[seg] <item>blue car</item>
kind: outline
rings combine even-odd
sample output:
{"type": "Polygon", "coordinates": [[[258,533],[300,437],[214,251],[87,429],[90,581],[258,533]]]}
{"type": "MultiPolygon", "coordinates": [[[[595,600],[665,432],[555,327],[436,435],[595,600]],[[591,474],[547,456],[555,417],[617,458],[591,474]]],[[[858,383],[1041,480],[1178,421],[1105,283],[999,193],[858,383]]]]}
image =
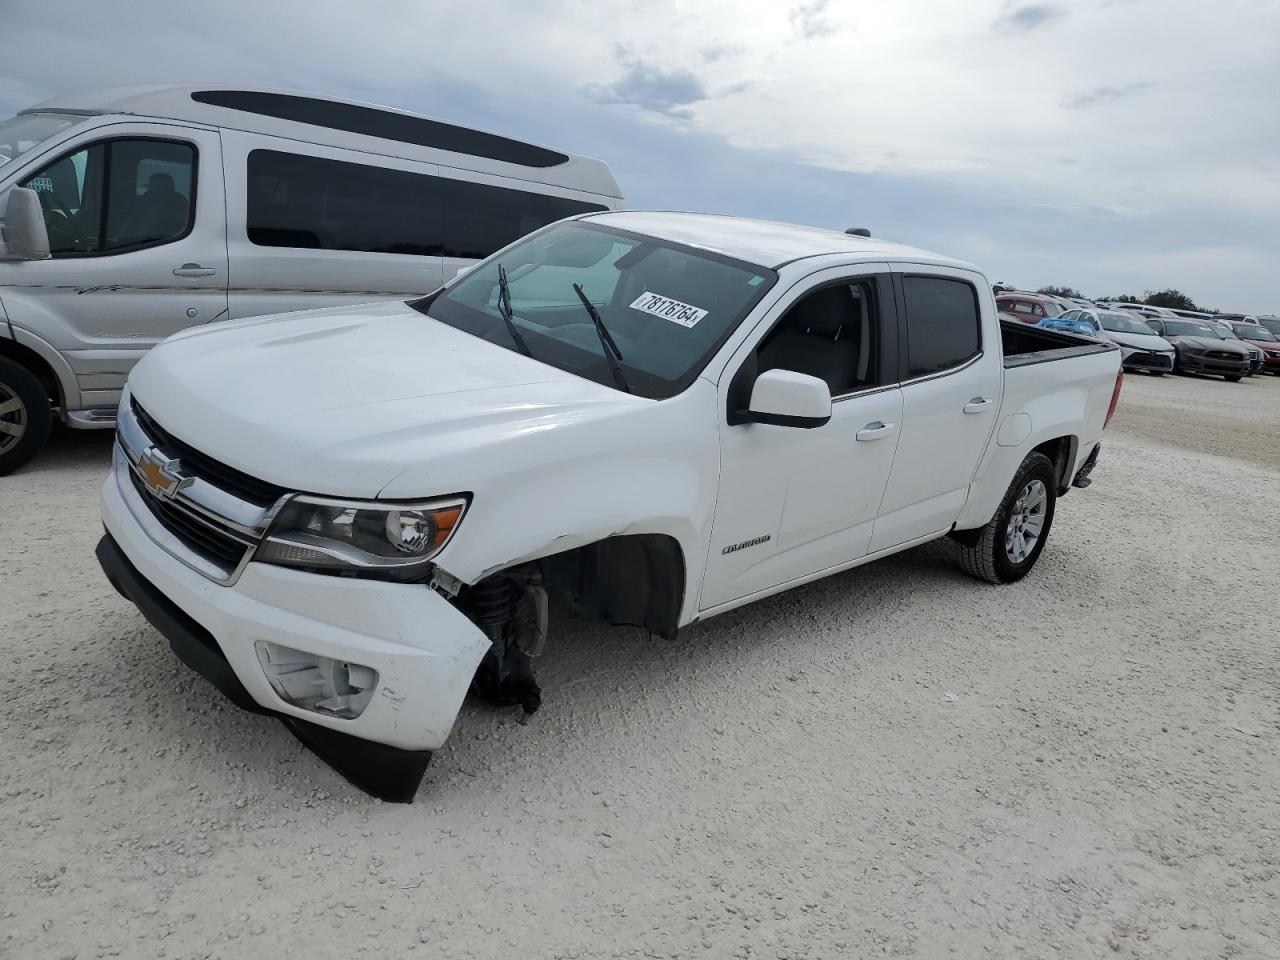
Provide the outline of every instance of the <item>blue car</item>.
{"type": "Polygon", "coordinates": [[[1082,316],[1083,311],[1069,311],[1065,314],[1054,317],[1047,317],[1038,321],[1036,325],[1044,328],[1062,331],[1100,339],[1106,339],[1099,327],[1095,325],[1093,321],[1082,316]]]}

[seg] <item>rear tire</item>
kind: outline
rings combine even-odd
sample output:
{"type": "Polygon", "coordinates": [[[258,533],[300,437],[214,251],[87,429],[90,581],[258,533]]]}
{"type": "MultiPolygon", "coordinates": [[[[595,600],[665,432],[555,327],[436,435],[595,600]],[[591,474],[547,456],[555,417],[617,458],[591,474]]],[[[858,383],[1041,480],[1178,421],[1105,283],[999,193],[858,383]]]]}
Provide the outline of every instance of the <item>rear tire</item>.
{"type": "Polygon", "coordinates": [[[991,521],[982,528],[954,538],[959,543],[961,565],[966,573],[994,584],[1010,583],[1021,579],[1033,568],[1045,545],[1053,522],[1057,493],[1057,476],[1052,462],[1043,454],[1034,451],[1024,460],[991,521]]]}
{"type": "Polygon", "coordinates": [[[0,476],[7,474],[28,462],[42,449],[48,437],[52,421],[52,411],[47,392],[39,380],[26,368],[5,357],[0,357],[0,476]]]}

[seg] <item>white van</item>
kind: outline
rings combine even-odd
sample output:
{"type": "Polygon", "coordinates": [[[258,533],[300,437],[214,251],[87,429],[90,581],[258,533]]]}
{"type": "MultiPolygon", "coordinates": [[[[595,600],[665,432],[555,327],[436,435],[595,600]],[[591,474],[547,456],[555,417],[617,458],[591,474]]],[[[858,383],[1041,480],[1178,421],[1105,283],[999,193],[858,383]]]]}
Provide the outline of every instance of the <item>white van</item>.
{"type": "Polygon", "coordinates": [[[428,293],[468,265],[536,229],[568,216],[622,207],[621,191],[605,162],[390,109],[307,95],[253,90],[165,86],[120,88],[49,101],[0,124],[0,475],[14,469],[39,452],[55,414],[75,428],[110,428],[128,371],[149,348],[178,330],[219,320],[428,293]]]}

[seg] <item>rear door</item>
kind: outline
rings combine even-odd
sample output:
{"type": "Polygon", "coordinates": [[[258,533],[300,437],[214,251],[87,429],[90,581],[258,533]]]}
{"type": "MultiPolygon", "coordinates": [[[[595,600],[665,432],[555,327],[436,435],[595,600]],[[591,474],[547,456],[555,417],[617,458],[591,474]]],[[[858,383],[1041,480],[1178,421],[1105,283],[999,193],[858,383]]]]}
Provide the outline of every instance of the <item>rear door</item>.
{"type": "Polygon", "coordinates": [[[958,269],[897,264],[892,268],[899,307],[899,367],[903,400],[903,427],[894,464],[869,546],[872,553],[947,530],[957,518],[966,501],[970,483],[993,432],[1000,405],[1003,368],[1000,342],[986,342],[987,337],[999,337],[999,327],[989,298],[980,295],[986,281],[978,275],[958,269]]]}
{"type": "Polygon", "coordinates": [[[807,279],[774,306],[728,365],[721,382],[721,477],[700,607],[704,610],[786,585],[861,559],[865,554],[901,431],[902,398],[896,384],[896,328],[892,284],[886,264],[864,264],[823,271],[807,279]],[[826,425],[810,429],[733,421],[732,411],[745,408],[755,376],[767,369],[788,369],[825,379],[832,392],[832,418],[826,425]]]}
{"type": "Polygon", "coordinates": [[[14,298],[10,321],[38,333],[65,354],[76,374],[84,407],[114,406],[130,368],[153,344],[184,328],[224,318],[227,310],[227,256],[223,174],[218,132],[176,124],[120,123],[97,129],[27,176],[21,183],[40,195],[53,258],[22,263],[13,272],[22,295],[14,298]]]}

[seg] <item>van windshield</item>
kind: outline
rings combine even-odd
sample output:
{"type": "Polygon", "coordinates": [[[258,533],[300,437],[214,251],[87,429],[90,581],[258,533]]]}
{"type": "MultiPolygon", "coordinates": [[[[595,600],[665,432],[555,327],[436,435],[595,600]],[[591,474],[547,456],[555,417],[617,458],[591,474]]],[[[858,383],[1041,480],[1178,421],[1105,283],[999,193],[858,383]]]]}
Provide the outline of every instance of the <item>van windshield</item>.
{"type": "Polygon", "coordinates": [[[0,167],[14,160],[48,138],[83,120],[81,116],[53,113],[21,114],[0,123],[0,167]]]}
{"type": "Polygon", "coordinates": [[[778,278],[771,269],[683,245],[582,221],[564,221],[536,233],[478,265],[444,291],[410,304],[432,318],[509,349],[521,349],[520,340],[534,359],[611,387],[620,386],[594,320],[576,289],[580,288],[618,349],[617,361],[632,392],[655,400],[673,396],[689,386],[718,349],[778,278]],[[511,318],[519,339],[508,328],[500,298],[499,264],[505,269],[511,318]]]}

